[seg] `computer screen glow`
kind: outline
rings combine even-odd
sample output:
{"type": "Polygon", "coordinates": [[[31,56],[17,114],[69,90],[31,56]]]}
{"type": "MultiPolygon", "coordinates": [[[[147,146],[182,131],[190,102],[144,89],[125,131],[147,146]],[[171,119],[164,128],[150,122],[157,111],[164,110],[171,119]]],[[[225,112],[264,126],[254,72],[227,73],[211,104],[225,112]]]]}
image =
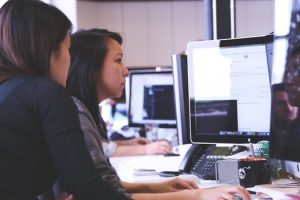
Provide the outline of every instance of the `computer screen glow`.
{"type": "Polygon", "coordinates": [[[156,124],[164,126],[176,126],[175,106],[174,101],[173,80],[172,71],[156,71],[154,72],[139,72],[130,74],[130,105],[129,123],[137,125],[156,124]]]}
{"type": "Polygon", "coordinates": [[[252,44],[250,39],[249,45],[246,38],[242,39],[240,44],[234,40],[227,42],[223,45],[221,40],[209,41],[205,41],[190,43],[188,47],[189,91],[190,100],[191,134],[195,134],[201,136],[221,136],[269,136],[270,127],[271,103],[270,81],[268,57],[272,56],[270,46],[267,54],[267,46],[263,36],[260,40],[254,40],[252,44]]]}

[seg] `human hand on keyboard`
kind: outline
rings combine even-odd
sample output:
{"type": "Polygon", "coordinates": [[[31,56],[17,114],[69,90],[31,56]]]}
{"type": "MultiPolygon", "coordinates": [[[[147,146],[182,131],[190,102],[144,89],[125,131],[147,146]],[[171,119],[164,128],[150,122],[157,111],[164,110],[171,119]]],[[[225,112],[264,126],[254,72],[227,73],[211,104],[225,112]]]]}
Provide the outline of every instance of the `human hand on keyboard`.
{"type": "Polygon", "coordinates": [[[173,192],[181,190],[198,189],[198,187],[196,183],[194,181],[186,180],[179,178],[175,178],[162,182],[151,184],[151,192],[152,192],[158,193],[173,192]]]}
{"type": "Polygon", "coordinates": [[[221,200],[219,199],[226,200],[251,200],[250,194],[248,192],[244,187],[236,186],[226,186],[222,187],[205,189],[200,189],[199,192],[199,200],[221,200]]]}
{"type": "Polygon", "coordinates": [[[171,153],[171,147],[170,143],[164,140],[162,140],[160,141],[152,142],[152,143],[144,145],[145,147],[145,153],[146,155],[159,154],[166,154],[171,153]]]}

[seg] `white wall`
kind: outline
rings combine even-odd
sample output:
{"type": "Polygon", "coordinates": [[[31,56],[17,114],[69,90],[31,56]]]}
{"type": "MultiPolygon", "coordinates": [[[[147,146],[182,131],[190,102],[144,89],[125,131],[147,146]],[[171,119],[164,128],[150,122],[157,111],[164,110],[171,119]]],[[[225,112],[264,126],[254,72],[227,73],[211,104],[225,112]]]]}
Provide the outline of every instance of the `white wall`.
{"type": "Polygon", "coordinates": [[[274,31],[274,21],[275,1],[273,0],[236,0],[236,24],[237,28],[236,33],[237,37],[262,35],[270,33],[274,31]]]}
{"type": "Polygon", "coordinates": [[[125,55],[124,59],[124,63],[128,66],[171,65],[171,54],[180,52],[184,50],[187,42],[193,40],[202,38],[203,33],[202,29],[203,21],[201,14],[202,6],[202,1],[190,1],[182,2],[178,1],[148,2],[84,2],[79,1],[77,6],[78,8],[78,28],[93,28],[95,27],[104,28],[121,33],[124,39],[124,43],[123,47],[125,55]]]}
{"type": "MultiPolygon", "coordinates": [[[[123,2],[93,2],[77,1],[78,28],[104,28],[121,33],[124,39],[123,47],[125,56],[124,63],[128,66],[170,65],[171,65],[171,54],[177,53],[183,51],[186,47],[186,42],[204,38],[203,1],[181,1],[163,1],[159,2],[153,1],[123,2]]],[[[259,35],[266,34],[272,32],[274,28],[274,0],[237,0],[236,5],[237,37],[259,35]]]]}

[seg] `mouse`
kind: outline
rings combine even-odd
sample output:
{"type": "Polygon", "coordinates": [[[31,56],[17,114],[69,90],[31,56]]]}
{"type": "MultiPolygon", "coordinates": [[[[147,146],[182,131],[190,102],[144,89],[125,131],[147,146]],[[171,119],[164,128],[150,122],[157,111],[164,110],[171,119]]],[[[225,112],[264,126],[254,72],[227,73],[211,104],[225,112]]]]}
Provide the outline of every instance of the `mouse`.
{"type": "Polygon", "coordinates": [[[164,177],[173,177],[177,176],[181,174],[181,172],[177,171],[161,171],[160,173],[159,171],[159,176],[164,177]]]}
{"type": "Polygon", "coordinates": [[[124,131],[129,131],[130,127],[127,125],[125,125],[121,127],[121,130],[124,131]]]}
{"type": "Polygon", "coordinates": [[[248,149],[246,146],[238,145],[234,145],[230,147],[229,146],[229,151],[228,155],[232,155],[245,151],[249,150],[248,149]]]}
{"type": "Polygon", "coordinates": [[[168,153],[163,155],[166,157],[175,156],[180,156],[180,154],[174,153],[168,153]]]}

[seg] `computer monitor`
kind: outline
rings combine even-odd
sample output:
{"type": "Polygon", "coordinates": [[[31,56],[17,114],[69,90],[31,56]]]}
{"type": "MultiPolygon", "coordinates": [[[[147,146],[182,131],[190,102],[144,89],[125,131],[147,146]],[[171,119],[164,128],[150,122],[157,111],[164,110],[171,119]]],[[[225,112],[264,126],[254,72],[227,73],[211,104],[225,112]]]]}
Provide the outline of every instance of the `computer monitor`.
{"type": "Polygon", "coordinates": [[[176,119],[174,99],[173,82],[173,78],[172,71],[168,70],[162,70],[158,71],[150,70],[142,70],[140,71],[136,70],[129,73],[130,84],[129,111],[129,126],[136,127],[143,127],[147,124],[156,125],[163,128],[176,128],[176,119]]]}
{"type": "MultiPolygon", "coordinates": [[[[130,66],[132,67],[128,67],[128,74],[132,73],[136,72],[151,71],[171,70],[173,69],[169,66],[130,66]]],[[[126,108],[126,112],[129,113],[129,108],[130,90],[130,81],[129,74],[125,79],[126,81],[125,86],[125,90],[126,108]]],[[[123,93],[124,95],[124,92],[123,93]]]]}
{"type": "Polygon", "coordinates": [[[275,11],[274,54],[272,76],[273,91],[272,98],[272,112],[271,129],[270,152],[271,157],[276,159],[285,160],[284,165],[286,171],[300,178],[300,154],[300,123],[299,114],[295,112],[295,108],[299,109],[300,104],[299,93],[300,65],[299,61],[300,49],[300,23],[299,19],[300,9],[300,1],[291,0],[289,1],[275,1],[275,11]],[[277,89],[279,84],[284,84],[281,90],[277,89]]]}
{"type": "Polygon", "coordinates": [[[188,60],[189,109],[190,123],[190,130],[192,143],[239,143],[256,142],[269,139],[270,126],[271,98],[268,61],[266,44],[272,42],[273,36],[261,36],[259,37],[253,37],[233,39],[190,42],[187,46],[188,60]]]}
{"type": "Polygon", "coordinates": [[[176,54],[172,55],[173,72],[174,80],[174,93],[176,113],[177,130],[178,134],[178,143],[179,145],[183,144],[187,144],[191,143],[189,131],[189,118],[188,111],[189,109],[188,104],[189,100],[188,95],[188,76],[187,59],[187,55],[183,54],[176,54]]]}

